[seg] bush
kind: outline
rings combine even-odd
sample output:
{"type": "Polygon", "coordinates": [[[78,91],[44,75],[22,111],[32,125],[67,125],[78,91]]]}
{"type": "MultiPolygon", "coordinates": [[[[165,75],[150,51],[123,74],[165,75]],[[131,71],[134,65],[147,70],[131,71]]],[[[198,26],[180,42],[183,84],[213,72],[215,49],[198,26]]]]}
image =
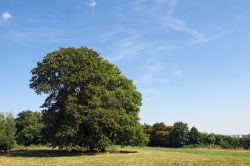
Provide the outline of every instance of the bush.
{"type": "Polygon", "coordinates": [[[42,118],[41,113],[37,112],[33,112],[28,110],[27,111],[23,111],[18,114],[16,120],[16,130],[17,128],[16,136],[16,140],[19,145],[22,145],[29,146],[32,144],[37,145],[42,143],[42,140],[41,131],[43,127],[42,118]]]}
{"type": "Polygon", "coordinates": [[[15,130],[16,132],[15,126],[15,122],[14,117],[9,113],[5,113],[7,114],[0,113],[0,152],[4,151],[5,152],[9,151],[13,146],[14,145],[15,137],[15,130]]]}

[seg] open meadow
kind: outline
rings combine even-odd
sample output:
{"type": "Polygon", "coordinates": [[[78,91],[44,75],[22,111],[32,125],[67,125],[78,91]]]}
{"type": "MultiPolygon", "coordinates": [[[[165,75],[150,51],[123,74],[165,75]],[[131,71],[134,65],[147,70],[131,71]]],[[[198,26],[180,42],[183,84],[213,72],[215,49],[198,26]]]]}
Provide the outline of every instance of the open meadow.
{"type": "Polygon", "coordinates": [[[250,166],[250,73],[250,0],[111,0],[36,0],[0,0],[0,118],[0,166],[151,166],[180,165],[221,166],[242,165],[250,166]]]}
{"type": "Polygon", "coordinates": [[[135,148],[129,147],[122,149],[113,149],[112,152],[100,153],[86,153],[81,154],[67,153],[63,153],[56,150],[52,150],[47,148],[42,148],[14,149],[11,153],[7,154],[1,154],[0,159],[0,166],[11,166],[46,165],[113,165],[170,165],[235,165],[250,165],[250,152],[248,151],[225,150],[207,149],[180,149],[160,148],[138,147],[135,148]]]}

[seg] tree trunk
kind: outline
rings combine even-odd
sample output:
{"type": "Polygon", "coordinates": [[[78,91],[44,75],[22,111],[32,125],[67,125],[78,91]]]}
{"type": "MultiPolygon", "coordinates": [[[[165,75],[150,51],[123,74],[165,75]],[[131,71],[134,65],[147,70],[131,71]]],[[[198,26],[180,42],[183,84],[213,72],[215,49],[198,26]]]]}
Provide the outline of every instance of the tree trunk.
{"type": "Polygon", "coordinates": [[[102,147],[101,150],[101,152],[106,152],[106,151],[105,147],[102,147]]]}
{"type": "Polygon", "coordinates": [[[93,152],[94,148],[95,147],[90,146],[89,149],[90,152],[93,152]]]}

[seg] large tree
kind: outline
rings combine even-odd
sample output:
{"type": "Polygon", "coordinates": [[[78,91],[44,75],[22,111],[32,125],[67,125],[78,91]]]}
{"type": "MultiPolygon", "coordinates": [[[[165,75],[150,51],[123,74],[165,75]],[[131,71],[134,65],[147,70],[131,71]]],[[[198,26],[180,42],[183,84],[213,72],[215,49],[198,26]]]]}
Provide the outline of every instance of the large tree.
{"type": "Polygon", "coordinates": [[[18,144],[22,144],[23,145],[28,146],[32,144],[40,144],[42,141],[41,131],[43,127],[42,118],[41,113],[37,112],[33,112],[29,110],[25,111],[23,111],[19,113],[17,118],[16,119],[16,130],[17,128],[16,139],[18,144]]]}
{"type": "Polygon", "coordinates": [[[38,94],[44,93],[48,95],[43,105],[43,120],[45,125],[44,132],[47,141],[54,145],[62,148],[83,147],[93,150],[105,150],[105,147],[112,144],[129,145],[136,145],[145,143],[147,139],[140,124],[138,115],[141,104],[141,95],[136,89],[132,81],[126,78],[117,67],[105,60],[95,51],[85,47],[79,48],[62,48],[57,51],[49,53],[42,61],[37,63],[37,67],[32,70],[32,77],[30,85],[38,94]]]}

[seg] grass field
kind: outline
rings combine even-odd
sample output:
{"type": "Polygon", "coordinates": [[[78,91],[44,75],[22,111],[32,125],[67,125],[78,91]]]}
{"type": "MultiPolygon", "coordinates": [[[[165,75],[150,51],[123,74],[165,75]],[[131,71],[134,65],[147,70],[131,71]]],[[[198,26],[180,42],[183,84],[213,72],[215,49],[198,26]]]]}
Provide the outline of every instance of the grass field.
{"type": "Polygon", "coordinates": [[[115,152],[109,152],[102,154],[88,153],[84,154],[74,154],[64,153],[46,148],[41,147],[37,148],[32,147],[28,149],[23,149],[19,148],[15,150],[8,154],[0,154],[0,166],[10,166],[15,165],[19,166],[40,165],[87,165],[146,165],[144,166],[153,165],[157,166],[160,165],[213,165],[250,165],[250,152],[246,151],[213,150],[205,149],[180,149],[158,148],[151,148],[147,147],[143,148],[132,148],[132,147],[121,149],[116,149],[115,152]]]}

